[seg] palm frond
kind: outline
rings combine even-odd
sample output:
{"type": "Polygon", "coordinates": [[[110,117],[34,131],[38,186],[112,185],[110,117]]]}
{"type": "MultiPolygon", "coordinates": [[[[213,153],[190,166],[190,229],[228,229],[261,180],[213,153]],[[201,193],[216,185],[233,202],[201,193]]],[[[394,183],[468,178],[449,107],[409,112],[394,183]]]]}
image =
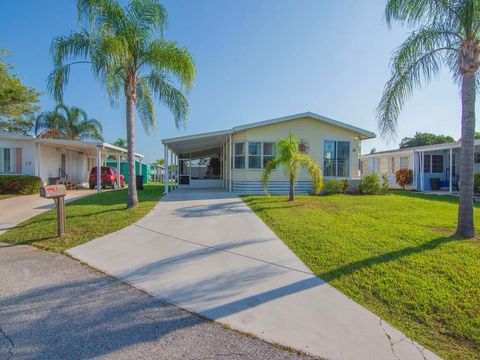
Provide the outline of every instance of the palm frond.
{"type": "Polygon", "coordinates": [[[385,18],[390,28],[393,20],[397,20],[412,26],[425,22],[431,23],[435,22],[439,22],[446,19],[450,21],[454,20],[458,20],[458,15],[455,8],[450,0],[388,0],[385,10],[385,18]]]}
{"type": "Polygon", "coordinates": [[[417,57],[408,58],[408,62],[404,60],[399,68],[393,68],[392,76],[385,86],[381,100],[377,108],[377,124],[381,135],[385,136],[395,134],[397,130],[397,123],[399,114],[403,107],[405,102],[412,94],[414,89],[421,86],[423,82],[428,82],[439,70],[443,59],[441,53],[448,50],[441,48],[422,54],[418,54],[417,57]]]}
{"type": "Polygon", "coordinates": [[[167,24],[167,13],[165,8],[156,0],[132,0],[127,9],[127,17],[131,20],[135,27],[140,29],[147,34],[151,33],[155,34],[157,32],[162,36],[167,24]]]}
{"type": "Polygon", "coordinates": [[[322,191],[323,187],[323,179],[322,172],[318,164],[309,156],[305,154],[299,153],[295,155],[294,162],[298,163],[300,168],[305,168],[308,174],[311,179],[314,192],[317,195],[322,191]]]}
{"type": "Polygon", "coordinates": [[[278,157],[274,157],[274,158],[267,162],[267,163],[264,168],[264,170],[262,176],[262,187],[265,194],[268,195],[268,182],[272,173],[276,168],[282,164],[282,160],[278,157]]]}
{"type": "Polygon", "coordinates": [[[155,109],[153,97],[149,85],[148,80],[144,78],[140,78],[137,87],[137,93],[136,110],[139,117],[142,123],[143,127],[147,133],[151,132],[156,126],[155,115],[155,109]]]}
{"type": "Polygon", "coordinates": [[[167,71],[176,77],[185,89],[189,90],[191,87],[195,78],[196,72],[195,65],[192,57],[185,48],[181,48],[174,42],[163,40],[154,40],[142,54],[142,64],[143,64],[155,70],[167,71]]]}
{"type": "Polygon", "coordinates": [[[174,86],[170,81],[168,77],[165,73],[158,71],[153,71],[146,77],[145,77],[152,92],[158,99],[162,103],[169,108],[169,110],[173,113],[176,126],[184,125],[188,117],[188,103],[186,98],[183,93],[174,86]]]}

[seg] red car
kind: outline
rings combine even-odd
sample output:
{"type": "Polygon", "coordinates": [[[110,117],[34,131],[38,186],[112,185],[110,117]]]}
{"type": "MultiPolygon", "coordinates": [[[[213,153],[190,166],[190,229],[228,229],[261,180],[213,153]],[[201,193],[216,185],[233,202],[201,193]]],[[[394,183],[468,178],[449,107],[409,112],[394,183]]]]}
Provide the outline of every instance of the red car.
{"type": "MultiPolygon", "coordinates": [[[[125,186],[125,179],[123,175],[118,175],[116,170],[112,167],[102,166],[101,169],[101,187],[108,186],[113,189],[117,188],[117,177],[120,176],[120,186],[123,187],[125,186]]],[[[90,189],[94,189],[97,184],[97,167],[92,167],[89,178],[89,185],[90,189]]]]}

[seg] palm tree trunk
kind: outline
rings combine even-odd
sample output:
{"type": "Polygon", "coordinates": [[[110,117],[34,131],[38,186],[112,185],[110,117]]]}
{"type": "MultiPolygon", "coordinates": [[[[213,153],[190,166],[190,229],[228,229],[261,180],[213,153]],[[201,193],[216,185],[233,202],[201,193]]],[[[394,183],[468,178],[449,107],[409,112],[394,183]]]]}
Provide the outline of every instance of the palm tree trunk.
{"type": "Polygon", "coordinates": [[[460,192],[458,218],[458,222],[456,234],[465,238],[472,238],[475,234],[473,219],[473,195],[474,191],[473,187],[474,147],[475,117],[475,73],[466,73],[462,79],[462,124],[461,147],[460,192]]]}
{"type": "Polygon", "coordinates": [[[290,182],[289,197],[289,201],[295,201],[295,180],[293,174],[291,174],[290,177],[290,182]]]}
{"type": "Polygon", "coordinates": [[[128,185],[128,190],[127,207],[130,208],[134,207],[138,205],[138,200],[136,186],[135,161],[135,99],[133,95],[126,95],[126,119],[127,141],[127,159],[129,184],[128,185]]]}

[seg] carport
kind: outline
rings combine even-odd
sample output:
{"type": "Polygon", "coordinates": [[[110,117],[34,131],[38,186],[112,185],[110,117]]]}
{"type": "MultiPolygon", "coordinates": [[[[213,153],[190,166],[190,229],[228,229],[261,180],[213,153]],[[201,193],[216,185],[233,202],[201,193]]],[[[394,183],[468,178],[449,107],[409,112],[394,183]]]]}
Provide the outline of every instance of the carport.
{"type": "MultiPolygon", "coordinates": [[[[47,179],[57,177],[63,179],[75,179],[76,182],[87,182],[91,170],[95,165],[97,169],[97,192],[101,192],[101,167],[105,165],[107,157],[115,158],[117,163],[116,169],[118,174],[120,174],[120,164],[122,157],[126,157],[128,150],[105,142],[68,140],[44,138],[35,138],[36,154],[36,175],[43,179],[47,179]]],[[[135,153],[135,158],[142,164],[144,156],[143,154],[135,153]]],[[[120,187],[120,177],[117,177],[117,186],[120,187]]]]}
{"type": "Polygon", "coordinates": [[[220,131],[172,138],[162,140],[164,147],[165,171],[165,191],[168,192],[173,190],[175,186],[183,188],[222,188],[231,191],[231,167],[228,166],[228,160],[231,156],[232,152],[232,130],[224,130],[220,131]],[[171,179],[176,180],[176,185],[169,180],[171,179]]]}

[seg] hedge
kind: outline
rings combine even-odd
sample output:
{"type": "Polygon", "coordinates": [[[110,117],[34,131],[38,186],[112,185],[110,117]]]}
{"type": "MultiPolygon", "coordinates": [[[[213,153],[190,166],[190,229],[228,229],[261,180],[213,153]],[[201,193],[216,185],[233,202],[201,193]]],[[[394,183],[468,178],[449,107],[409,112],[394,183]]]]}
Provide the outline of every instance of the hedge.
{"type": "Polygon", "coordinates": [[[0,194],[18,194],[23,195],[36,194],[40,192],[40,188],[43,184],[42,180],[38,177],[34,176],[18,175],[2,175],[0,178],[0,194]]]}

